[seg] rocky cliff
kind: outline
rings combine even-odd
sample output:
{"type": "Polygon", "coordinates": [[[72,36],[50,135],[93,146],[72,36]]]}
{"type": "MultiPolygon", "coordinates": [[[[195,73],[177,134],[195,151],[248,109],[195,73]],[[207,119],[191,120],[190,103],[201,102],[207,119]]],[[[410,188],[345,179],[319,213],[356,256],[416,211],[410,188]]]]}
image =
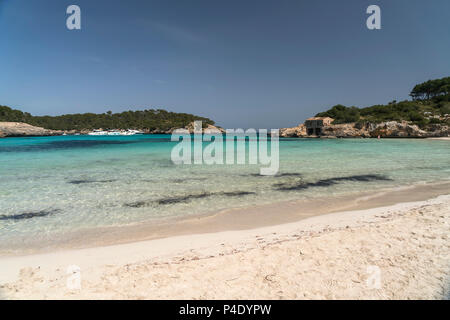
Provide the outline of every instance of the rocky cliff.
{"type": "MultiPolygon", "coordinates": [[[[323,127],[320,137],[331,138],[346,138],[359,137],[368,138],[372,137],[399,138],[404,138],[408,137],[413,138],[440,137],[446,137],[450,136],[450,130],[449,126],[437,124],[431,125],[425,130],[420,129],[417,125],[411,124],[405,121],[400,122],[392,121],[375,124],[376,123],[352,123],[331,125],[323,127]]],[[[307,137],[305,125],[300,125],[296,127],[280,129],[280,137],[307,137]]]]}
{"type": "MultiPolygon", "coordinates": [[[[223,128],[219,127],[209,124],[208,123],[206,128],[202,128],[203,133],[212,133],[210,134],[217,133],[225,133],[225,131],[223,128]]],[[[194,123],[192,122],[183,129],[187,129],[189,132],[190,133],[194,133],[194,123]]]]}
{"type": "Polygon", "coordinates": [[[286,128],[280,129],[280,137],[306,137],[307,135],[307,133],[306,128],[304,124],[300,124],[296,127],[290,128],[286,128]]]}
{"type": "Polygon", "coordinates": [[[19,122],[0,122],[0,137],[9,137],[32,136],[45,136],[60,135],[64,132],[60,131],[50,130],[39,127],[36,127],[25,123],[19,122]]]}

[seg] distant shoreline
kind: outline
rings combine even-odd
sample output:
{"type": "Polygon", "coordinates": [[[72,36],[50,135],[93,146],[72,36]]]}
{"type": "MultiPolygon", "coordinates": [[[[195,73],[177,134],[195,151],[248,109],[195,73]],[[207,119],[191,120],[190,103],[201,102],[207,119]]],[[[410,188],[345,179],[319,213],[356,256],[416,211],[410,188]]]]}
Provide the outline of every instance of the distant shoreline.
{"type": "MultiPolygon", "coordinates": [[[[419,128],[418,126],[405,121],[400,122],[392,121],[377,123],[366,123],[363,125],[356,123],[333,124],[329,122],[320,124],[316,129],[309,128],[308,119],[305,123],[292,128],[283,128],[279,129],[279,136],[282,138],[323,138],[327,139],[344,138],[444,138],[448,138],[450,133],[448,126],[436,126],[434,131],[426,131],[419,128]],[[309,130],[317,130],[321,133],[311,134],[309,130]]],[[[85,129],[81,130],[54,130],[33,126],[29,124],[21,122],[0,122],[0,138],[11,137],[29,137],[52,136],[65,136],[90,135],[96,131],[102,131],[102,129],[90,130],[85,129]]],[[[172,128],[167,130],[153,129],[155,130],[144,129],[140,129],[140,134],[170,134],[178,128],[172,128]]],[[[209,124],[203,128],[203,132],[225,133],[225,129],[209,124]]],[[[193,122],[183,127],[193,134],[194,130],[193,122]]],[[[108,131],[125,131],[120,129],[108,129],[108,131]]],[[[129,127],[128,131],[138,131],[129,127]]],[[[321,118],[309,118],[312,119],[323,119],[321,118]]],[[[93,135],[96,136],[107,136],[105,135],[93,135]]],[[[323,118],[325,119],[334,120],[330,118],[323,118]]]]}
{"type": "MultiPolygon", "coordinates": [[[[414,136],[400,137],[396,136],[380,137],[381,138],[373,137],[349,136],[342,137],[330,136],[316,136],[294,137],[284,137],[280,136],[281,139],[324,139],[328,140],[337,139],[418,139],[437,140],[450,141],[450,137],[442,136],[444,137],[430,137],[414,136]]],[[[73,137],[77,136],[98,138],[99,137],[108,137],[117,138],[117,136],[111,135],[98,136],[85,134],[56,134],[34,135],[17,135],[1,136],[0,134],[0,139],[22,138],[33,137],[57,137],[61,136],[68,137],[73,137]]],[[[169,135],[171,133],[143,133],[139,135],[169,135]]],[[[270,136],[270,134],[267,135],[270,136]]]]}

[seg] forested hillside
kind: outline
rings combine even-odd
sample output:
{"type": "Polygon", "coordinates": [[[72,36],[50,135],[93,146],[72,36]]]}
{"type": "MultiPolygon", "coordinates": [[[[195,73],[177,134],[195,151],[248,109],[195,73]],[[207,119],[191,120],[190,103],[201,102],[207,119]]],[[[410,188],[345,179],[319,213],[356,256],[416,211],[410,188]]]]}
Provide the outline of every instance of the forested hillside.
{"type": "Polygon", "coordinates": [[[317,114],[316,116],[327,116],[335,119],[334,124],[356,122],[371,122],[378,123],[388,121],[399,121],[406,120],[418,125],[423,128],[430,124],[450,124],[450,77],[440,79],[432,80],[416,85],[409,95],[414,99],[399,102],[393,101],[386,105],[376,105],[364,108],[348,107],[341,105],[337,105],[326,111],[317,114]]]}
{"type": "Polygon", "coordinates": [[[113,113],[109,111],[102,114],[89,113],[79,114],[71,114],[56,116],[33,116],[29,113],[12,109],[6,106],[0,106],[0,122],[6,121],[9,122],[22,122],[48,129],[59,130],[90,130],[99,128],[108,129],[132,129],[165,130],[184,127],[195,120],[202,120],[204,124],[214,124],[214,121],[207,118],[196,116],[191,114],[170,112],[160,109],[156,110],[152,109],[140,111],[127,111],[119,113],[113,113]]]}

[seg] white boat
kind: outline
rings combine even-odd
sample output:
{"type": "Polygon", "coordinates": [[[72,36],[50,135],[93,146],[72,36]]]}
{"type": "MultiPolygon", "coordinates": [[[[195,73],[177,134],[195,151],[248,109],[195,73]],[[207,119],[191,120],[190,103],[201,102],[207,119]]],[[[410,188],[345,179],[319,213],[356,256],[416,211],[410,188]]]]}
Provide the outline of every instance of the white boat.
{"type": "Polygon", "coordinates": [[[135,133],[127,132],[129,131],[127,131],[121,132],[121,135],[127,135],[125,136],[131,135],[135,135],[135,133]]]}
{"type": "Polygon", "coordinates": [[[122,135],[122,132],[118,131],[108,131],[107,134],[109,136],[113,136],[122,135]]]}
{"type": "Polygon", "coordinates": [[[108,132],[100,130],[93,130],[93,131],[88,133],[88,135],[99,136],[107,135],[108,133],[108,132]]]}
{"type": "Polygon", "coordinates": [[[128,131],[126,132],[133,134],[143,134],[143,132],[138,130],[128,129],[128,131]]]}
{"type": "Polygon", "coordinates": [[[93,130],[93,131],[88,133],[88,135],[101,136],[105,135],[112,136],[124,135],[128,136],[129,135],[142,134],[144,133],[138,130],[132,130],[130,129],[126,131],[110,130],[112,131],[93,130]]]}

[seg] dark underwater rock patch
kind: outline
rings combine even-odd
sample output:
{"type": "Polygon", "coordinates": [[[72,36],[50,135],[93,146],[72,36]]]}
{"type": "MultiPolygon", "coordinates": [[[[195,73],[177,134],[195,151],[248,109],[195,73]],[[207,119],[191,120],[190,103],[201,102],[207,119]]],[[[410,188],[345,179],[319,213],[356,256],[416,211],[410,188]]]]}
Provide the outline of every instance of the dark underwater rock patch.
{"type": "Polygon", "coordinates": [[[125,144],[136,143],[133,141],[128,141],[106,140],[68,140],[64,141],[53,141],[20,146],[15,146],[0,148],[0,152],[23,152],[46,151],[60,149],[85,148],[93,147],[103,145],[120,145],[125,144]]]}
{"type": "Polygon", "coordinates": [[[182,202],[186,202],[192,199],[197,199],[204,198],[208,197],[212,195],[211,193],[203,193],[201,194],[194,194],[183,196],[175,197],[163,198],[158,200],[150,201],[140,201],[129,203],[127,203],[123,206],[134,208],[138,208],[150,206],[151,204],[155,203],[159,205],[165,205],[178,203],[182,202]]]}
{"type": "Polygon", "coordinates": [[[211,193],[204,193],[200,194],[193,194],[184,196],[167,198],[161,199],[156,201],[157,203],[161,205],[178,203],[181,202],[185,202],[194,199],[199,199],[208,197],[214,195],[211,193]]]}
{"type": "Polygon", "coordinates": [[[255,192],[243,191],[235,191],[231,192],[224,192],[210,193],[192,194],[183,196],[175,197],[164,198],[152,201],[140,201],[129,203],[127,203],[123,206],[134,208],[138,208],[150,206],[151,204],[155,203],[158,205],[167,205],[185,202],[187,202],[193,199],[198,199],[205,198],[218,195],[223,195],[229,197],[241,197],[247,195],[256,194],[255,192]]]}
{"type": "Polygon", "coordinates": [[[255,194],[256,194],[255,192],[241,191],[237,191],[233,192],[224,192],[220,194],[231,197],[238,197],[246,195],[255,194]]]}
{"type": "Polygon", "coordinates": [[[367,174],[369,175],[358,175],[342,177],[338,177],[326,179],[319,180],[315,182],[311,182],[305,183],[306,182],[301,182],[294,184],[287,184],[283,183],[275,184],[274,186],[276,190],[283,191],[287,191],[302,190],[307,189],[313,187],[326,187],[334,185],[344,181],[368,182],[373,181],[388,181],[392,179],[382,175],[367,174]]]}
{"type": "MultiPolygon", "coordinates": [[[[297,173],[293,172],[291,173],[280,173],[272,176],[270,175],[262,175],[257,173],[253,174],[250,174],[250,176],[255,177],[299,177],[303,175],[301,173],[297,173]]],[[[241,175],[244,176],[249,176],[247,175],[241,175]]]]}
{"type": "Polygon", "coordinates": [[[161,159],[154,159],[156,160],[150,159],[149,161],[153,164],[154,164],[159,167],[173,167],[176,165],[171,161],[173,160],[161,159]]]}
{"type": "Polygon", "coordinates": [[[136,141],[113,140],[66,140],[64,141],[53,141],[41,144],[42,147],[46,147],[51,149],[55,148],[57,149],[76,148],[80,148],[91,147],[101,145],[120,145],[127,144],[136,143],[136,141]]]}
{"type": "Polygon", "coordinates": [[[62,149],[85,148],[95,147],[105,145],[121,145],[141,143],[161,143],[170,142],[170,138],[147,139],[125,140],[113,140],[116,138],[112,136],[108,136],[102,139],[88,139],[84,140],[80,139],[74,140],[68,140],[52,141],[46,142],[27,145],[17,146],[0,146],[0,152],[26,152],[45,151],[57,149],[62,149]]]}
{"type": "Polygon", "coordinates": [[[86,179],[84,180],[74,180],[68,181],[68,183],[73,184],[79,184],[96,183],[107,183],[117,181],[112,179],[108,180],[90,180],[86,179]]]}
{"type": "Polygon", "coordinates": [[[182,179],[184,178],[178,178],[180,179],[175,179],[171,180],[172,182],[177,183],[183,183],[193,181],[204,181],[208,179],[206,178],[188,178],[182,179]]]}
{"type": "Polygon", "coordinates": [[[27,212],[18,214],[10,215],[0,215],[0,220],[17,220],[30,219],[36,217],[42,217],[52,215],[57,213],[61,211],[62,210],[56,209],[55,210],[51,210],[47,211],[45,210],[34,212],[27,212]]]}
{"type": "Polygon", "coordinates": [[[125,206],[133,208],[139,208],[143,207],[148,206],[149,203],[144,201],[140,201],[136,202],[130,203],[125,204],[125,206]]]}
{"type": "Polygon", "coordinates": [[[274,176],[279,177],[283,177],[298,176],[302,176],[302,174],[300,173],[281,173],[274,176]]]}
{"type": "Polygon", "coordinates": [[[241,191],[236,191],[232,192],[225,192],[209,193],[195,194],[178,197],[167,198],[163,199],[157,200],[157,203],[160,205],[172,204],[181,202],[185,202],[189,201],[193,199],[199,199],[218,195],[222,195],[230,197],[240,197],[246,195],[255,194],[255,192],[241,191]]]}

